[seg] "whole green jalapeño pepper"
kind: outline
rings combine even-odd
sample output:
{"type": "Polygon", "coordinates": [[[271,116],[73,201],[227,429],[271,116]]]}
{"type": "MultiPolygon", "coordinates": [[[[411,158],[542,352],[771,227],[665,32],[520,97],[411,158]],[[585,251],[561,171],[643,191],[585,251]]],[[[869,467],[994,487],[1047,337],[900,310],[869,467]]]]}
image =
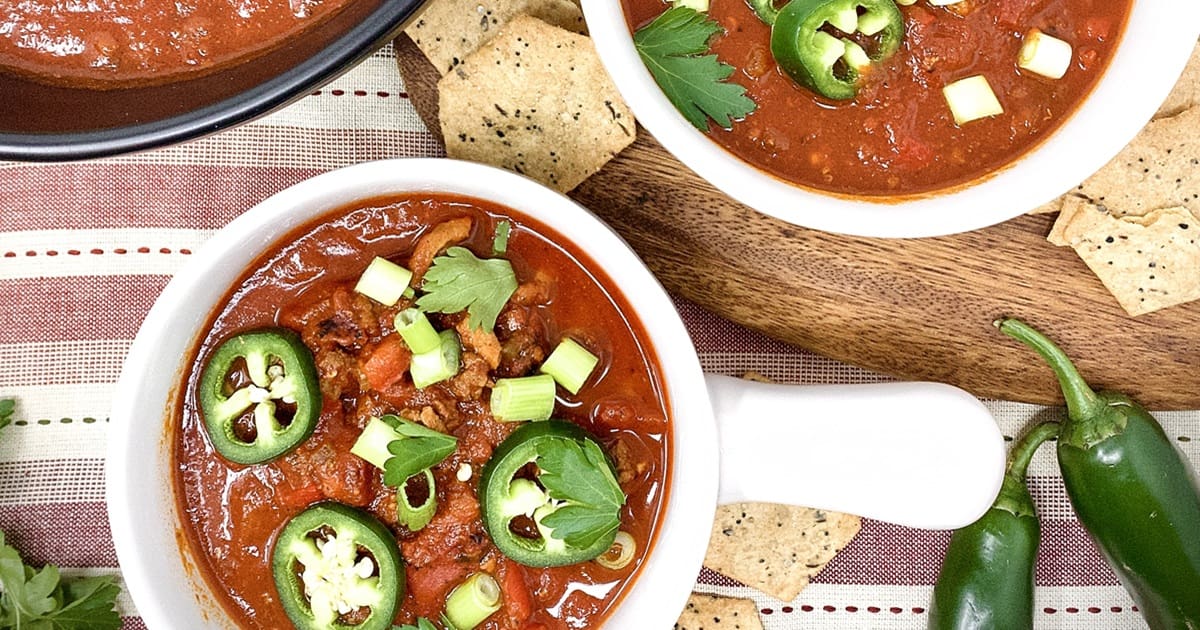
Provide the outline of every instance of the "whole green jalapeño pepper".
{"type": "Polygon", "coordinates": [[[275,539],[272,557],[272,572],[281,604],[292,623],[300,630],[332,630],[336,629],[383,630],[390,628],[400,602],[405,595],[406,579],[405,568],[394,537],[381,522],[365,512],[338,503],[327,502],[314,505],[292,518],[275,539]]]}
{"type": "Polygon", "coordinates": [[[1039,332],[1016,319],[998,321],[999,330],[1033,348],[1052,368],[1066,397],[1068,416],[1059,433],[1057,452],[1068,496],[1079,518],[1138,605],[1152,629],[1200,629],[1200,489],[1189,465],[1153,416],[1127,396],[1116,392],[1093,392],[1064,353],[1039,332]]]}
{"type": "Polygon", "coordinates": [[[528,423],[514,432],[498,446],[480,475],[479,502],[484,526],[496,546],[504,555],[521,564],[533,567],[550,567],[574,564],[597,558],[612,546],[620,526],[620,510],[626,498],[617,481],[612,465],[596,441],[576,425],[559,419],[528,423]]]}
{"type": "Polygon", "coordinates": [[[1034,504],[1026,485],[1026,472],[1030,461],[1039,447],[1059,431],[1059,423],[1040,423],[1013,447],[1008,468],[999,495],[992,507],[976,522],[955,532],[952,536],[942,569],[934,589],[928,627],[932,630],[1029,630],[1033,625],[1034,566],[1040,540],[1040,527],[1034,504]]]}
{"type": "Polygon", "coordinates": [[[263,463],[288,452],[312,435],[320,414],[321,396],[317,373],[312,354],[296,334],[287,329],[273,328],[239,334],[224,341],[211,355],[202,372],[197,394],[210,441],[219,454],[230,461],[241,464],[263,463]]]}
{"type": "Polygon", "coordinates": [[[904,36],[904,18],[893,0],[792,0],[778,11],[769,0],[755,0],[754,6],[760,17],[772,25],[771,52],[780,68],[797,83],[828,99],[847,100],[854,98],[861,86],[862,75],[871,65],[891,57],[899,48],[904,36]]]}

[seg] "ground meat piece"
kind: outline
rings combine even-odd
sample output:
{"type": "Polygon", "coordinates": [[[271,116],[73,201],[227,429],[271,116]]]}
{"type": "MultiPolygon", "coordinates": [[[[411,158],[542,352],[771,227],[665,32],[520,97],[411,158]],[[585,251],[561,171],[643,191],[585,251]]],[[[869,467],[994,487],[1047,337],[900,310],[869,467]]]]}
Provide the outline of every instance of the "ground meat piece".
{"type": "Polygon", "coordinates": [[[484,388],[490,385],[490,367],[487,361],[474,352],[465,352],[462,356],[463,366],[459,373],[447,382],[447,388],[455,397],[461,400],[478,400],[482,398],[484,388]]]}
{"type": "Polygon", "coordinates": [[[335,400],[340,398],[345,394],[353,395],[359,391],[357,361],[345,352],[337,349],[320,350],[316,352],[315,361],[320,377],[321,393],[325,400],[335,400]]]}
{"type": "Polygon", "coordinates": [[[538,269],[535,273],[534,278],[520,284],[510,299],[511,303],[524,306],[544,305],[550,302],[553,296],[554,281],[552,277],[542,269],[538,269]]]}
{"type": "Polygon", "coordinates": [[[519,377],[529,374],[544,361],[548,351],[544,322],[539,312],[531,308],[515,305],[511,303],[498,316],[496,333],[501,345],[499,364],[496,369],[496,374],[501,377],[519,377]]]}
{"type": "Polygon", "coordinates": [[[447,429],[444,423],[431,406],[425,406],[418,412],[410,416],[405,416],[435,431],[442,433],[448,433],[447,429]]]}
{"type": "Polygon", "coordinates": [[[375,475],[373,471],[368,469],[369,463],[347,452],[341,452],[323,461],[315,470],[316,478],[324,496],[340,503],[361,507],[367,506],[375,496],[373,485],[375,475]]]}
{"type": "Polygon", "coordinates": [[[471,326],[469,319],[465,318],[459,320],[455,328],[465,349],[478,355],[485,360],[491,369],[495,369],[499,365],[501,352],[501,344],[494,332],[477,327],[471,326]]]}
{"type": "Polygon", "coordinates": [[[651,456],[647,447],[635,433],[622,432],[616,435],[609,447],[609,452],[616,466],[618,482],[627,492],[634,486],[646,479],[651,471],[651,456]]]}
{"type": "Polygon", "coordinates": [[[434,257],[443,250],[452,245],[463,241],[468,237],[473,226],[473,220],[469,217],[459,217],[438,224],[422,235],[415,245],[409,260],[409,268],[413,273],[412,283],[417,286],[430,266],[434,257]]]}

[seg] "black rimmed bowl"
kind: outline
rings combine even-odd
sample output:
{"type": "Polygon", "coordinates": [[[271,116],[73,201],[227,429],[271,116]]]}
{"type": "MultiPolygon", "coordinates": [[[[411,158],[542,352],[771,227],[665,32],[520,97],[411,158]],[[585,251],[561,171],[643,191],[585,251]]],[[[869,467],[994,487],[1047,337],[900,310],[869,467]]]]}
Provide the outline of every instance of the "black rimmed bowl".
{"type": "Polygon", "coordinates": [[[303,96],[338,76],[393,38],[424,4],[424,0],[354,0],[333,16],[292,37],[270,51],[206,74],[160,85],[107,90],[47,85],[0,71],[0,159],[31,161],[68,161],[146,150],[218,132],[275,110],[303,96]]]}

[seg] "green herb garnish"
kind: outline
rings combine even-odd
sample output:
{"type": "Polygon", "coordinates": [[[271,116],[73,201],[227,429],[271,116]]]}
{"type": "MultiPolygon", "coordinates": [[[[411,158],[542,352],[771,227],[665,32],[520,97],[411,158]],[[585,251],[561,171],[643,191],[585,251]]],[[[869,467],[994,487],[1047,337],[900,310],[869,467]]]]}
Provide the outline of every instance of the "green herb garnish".
{"type": "Polygon", "coordinates": [[[664,93],[689,122],[702,131],[707,131],[709,117],[722,128],[729,129],[734,119],[742,118],[757,108],[755,102],[747,97],[743,86],[727,81],[735,69],[731,66],[718,61],[716,54],[709,54],[708,43],[712,36],[724,29],[718,23],[689,7],[679,6],[667,10],[634,34],[635,46],[643,61],[664,93]]]}
{"type": "Polygon", "coordinates": [[[3,532],[0,532],[0,628],[13,628],[35,630],[105,630],[121,628],[122,622],[114,606],[120,590],[111,576],[86,577],[62,581],[58,568],[50,564],[37,571],[25,564],[17,551],[5,543],[3,532]]]}
{"type": "Polygon", "coordinates": [[[15,408],[15,400],[11,399],[0,399],[0,429],[1,429],[11,424],[15,408]]]}
{"type": "Polygon", "coordinates": [[[439,630],[432,622],[425,618],[418,618],[415,624],[409,624],[393,626],[392,630],[439,630]]]}
{"type": "Polygon", "coordinates": [[[498,256],[506,254],[508,241],[511,229],[511,223],[508,221],[500,221],[496,227],[493,245],[493,253],[498,256]]]}
{"type": "Polygon", "coordinates": [[[392,440],[386,448],[391,455],[384,464],[384,483],[397,488],[413,475],[438,464],[455,450],[458,441],[455,437],[438,432],[416,423],[393,416],[384,416],[379,419],[391,426],[402,437],[392,440]]]}
{"type": "Polygon", "coordinates": [[[417,299],[417,306],[423,310],[447,313],[455,313],[468,310],[470,326],[487,330],[493,330],[499,313],[518,286],[515,274],[509,261],[502,259],[479,259],[469,250],[460,246],[448,248],[445,254],[434,258],[431,266],[425,275],[422,290],[425,294],[417,299]]]}
{"type": "Polygon", "coordinates": [[[543,518],[542,523],[553,530],[550,536],[562,540],[572,547],[586,548],[605,536],[611,535],[620,527],[620,510],[626,499],[605,455],[595,443],[590,441],[559,440],[552,443],[553,447],[540,450],[537,464],[540,470],[538,479],[552,499],[567,503],[543,518]]]}

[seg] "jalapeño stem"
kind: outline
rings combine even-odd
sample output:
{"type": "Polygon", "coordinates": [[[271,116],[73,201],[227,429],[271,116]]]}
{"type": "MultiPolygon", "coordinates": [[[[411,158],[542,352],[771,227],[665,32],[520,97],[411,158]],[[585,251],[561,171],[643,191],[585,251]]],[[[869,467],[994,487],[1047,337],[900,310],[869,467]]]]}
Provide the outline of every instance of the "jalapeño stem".
{"type": "Polygon", "coordinates": [[[1045,336],[1022,321],[1012,318],[1005,318],[994,322],[1001,332],[1027,345],[1039,354],[1050,366],[1059,382],[1065,397],[1070,418],[1077,420],[1085,419],[1098,413],[1105,404],[1084,380],[1066,354],[1045,336]]]}
{"type": "Polygon", "coordinates": [[[994,508],[1006,510],[1017,516],[1027,516],[1036,518],[1036,512],[1026,486],[1027,470],[1032,458],[1041,445],[1058,434],[1061,425],[1056,422],[1045,422],[1036,426],[1017,442],[1011,450],[1008,467],[999,495],[994,504],[994,508]]]}

